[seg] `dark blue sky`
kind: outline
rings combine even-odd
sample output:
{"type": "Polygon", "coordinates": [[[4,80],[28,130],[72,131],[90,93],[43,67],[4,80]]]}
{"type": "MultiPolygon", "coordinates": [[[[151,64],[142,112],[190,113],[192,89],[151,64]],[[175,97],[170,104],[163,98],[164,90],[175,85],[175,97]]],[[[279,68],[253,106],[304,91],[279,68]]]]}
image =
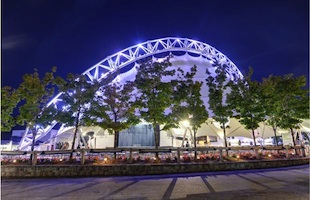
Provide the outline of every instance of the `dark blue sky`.
{"type": "Polygon", "coordinates": [[[151,0],[21,0],[2,0],[1,10],[2,32],[2,86],[7,85],[17,87],[22,80],[22,75],[26,73],[32,73],[35,67],[42,74],[50,70],[53,65],[58,67],[57,74],[65,78],[68,72],[81,73],[104,58],[125,48],[148,40],[171,36],[185,37],[198,40],[213,46],[223,53],[235,63],[242,72],[253,65],[256,80],[271,74],[280,75],[290,73],[309,76],[309,0],[151,0]]]}

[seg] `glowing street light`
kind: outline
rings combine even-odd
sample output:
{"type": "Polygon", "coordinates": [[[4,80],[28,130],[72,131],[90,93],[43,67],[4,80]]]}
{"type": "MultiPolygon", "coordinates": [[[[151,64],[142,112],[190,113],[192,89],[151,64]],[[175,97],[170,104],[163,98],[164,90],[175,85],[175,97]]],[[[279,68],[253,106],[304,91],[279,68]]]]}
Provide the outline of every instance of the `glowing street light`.
{"type": "Polygon", "coordinates": [[[184,127],[188,128],[190,126],[190,122],[188,120],[185,120],[181,121],[181,123],[184,127]]]}

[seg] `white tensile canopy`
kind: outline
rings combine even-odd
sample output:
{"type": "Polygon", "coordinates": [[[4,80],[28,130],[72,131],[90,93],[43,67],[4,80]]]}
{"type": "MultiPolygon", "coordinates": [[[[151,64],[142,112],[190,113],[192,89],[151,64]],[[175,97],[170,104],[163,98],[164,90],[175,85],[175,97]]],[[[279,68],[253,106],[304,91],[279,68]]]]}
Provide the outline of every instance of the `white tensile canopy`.
{"type": "MultiPolygon", "coordinates": [[[[229,122],[227,125],[226,132],[226,136],[228,137],[237,136],[242,137],[253,138],[252,133],[252,131],[245,128],[245,126],[240,123],[238,119],[234,118],[230,118],[229,122]]],[[[197,133],[197,136],[209,135],[210,136],[217,136],[221,138],[223,138],[223,131],[218,124],[211,119],[209,119],[207,123],[202,125],[199,129],[197,133]]],[[[267,123],[265,122],[261,122],[258,127],[254,132],[255,137],[259,137],[263,139],[269,138],[274,136],[274,132],[271,126],[267,125],[267,123]]],[[[300,129],[297,131],[306,132],[310,132],[310,121],[309,119],[305,119],[300,125],[300,129]]],[[[281,136],[281,134],[289,132],[289,130],[285,130],[283,129],[277,128],[276,133],[277,136],[281,136]]]]}
{"type": "Polygon", "coordinates": [[[307,119],[303,120],[304,121],[300,124],[300,128],[302,132],[305,132],[310,133],[310,119],[307,119]]]}
{"type": "MultiPolygon", "coordinates": [[[[226,129],[226,137],[243,137],[252,138],[252,131],[245,128],[245,126],[240,123],[238,119],[234,118],[230,118],[229,122],[226,129]]],[[[223,131],[217,123],[213,119],[209,118],[208,122],[201,125],[197,132],[197,137],[202,136],[213,136],[223,138],[223,131]]],[[[267,125],[265,122],[261,122],[259,127],[254,131],[255,137],[259,137],[263,139],[269,138],[274,136],[274,132],[271,126],[267,125]]],[[[89,127],[81,127],[79,130],[80,134],[92,131],[96,134],[100,132],[105,132],[102,128],[95,126],[89,127]]],[[[310,132],[310,119],[305,119],[300,125],[299,131],[304,132],[310,132]]],[[[174,136],[180,136],[184,134],[185,126],[184,128],[181,124],[180,128],[173,128],[168,131],[174,136]]],[[[61,130],[57,135],[61,135],[67,133],[74,133],[74,127],[68,127],[61,130]]],[[[278,128],[276,132],[277,137],[282,135],[280,134],[289,132],[289,130],[280,129],[278,128]]]]}

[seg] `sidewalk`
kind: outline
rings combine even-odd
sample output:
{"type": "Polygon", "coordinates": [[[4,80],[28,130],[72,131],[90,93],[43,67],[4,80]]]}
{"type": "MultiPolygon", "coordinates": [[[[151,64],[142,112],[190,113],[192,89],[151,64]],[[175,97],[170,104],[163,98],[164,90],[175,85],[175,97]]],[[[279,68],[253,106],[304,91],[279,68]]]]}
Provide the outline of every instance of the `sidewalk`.
{"type": "Polygon", "coordinates": [[[309,200],[309,165],[302,166],[273,169],[218,172],[203,173],[154,176],[116,177],[98,178],[63,178],[33,179],[2,179],[1,190],[1,200],[28,199],[48,200],[50,199],[61,200],[73,200],[79,199],[86,200],[123,199],[141,200],[178,199],[189,199],[193,200],[200,199],[239,199],[271,199],[285,199],[309,200]]]}

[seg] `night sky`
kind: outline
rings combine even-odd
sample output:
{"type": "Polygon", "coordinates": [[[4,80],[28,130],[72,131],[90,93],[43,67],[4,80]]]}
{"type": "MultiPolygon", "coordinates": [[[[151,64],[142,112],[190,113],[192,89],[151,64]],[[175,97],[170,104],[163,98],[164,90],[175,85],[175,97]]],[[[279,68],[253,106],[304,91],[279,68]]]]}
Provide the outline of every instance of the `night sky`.
{"type": "Polygon", "coordinates": [[[297,76],[306,75],[309,80],[309,0],[186,0],[97,0],[2,0],[1,10],[2,32],[2,86],[8,85],[16,87],[21,83],[23,74],[32,73],[34,68],[38,69],[40,74],[50,71],[52,66],[58,66],[57,74],[65,78],[68,72],[81,73],[106,57],[130,46],[149,40],[172,36],[189,38],[204,42],[214,47],[223,53],[235,63],[243,73],[251,65],[254,69],[254,78],[259,80],[271,74],[278,75],[292,73],[297,76]]]}

